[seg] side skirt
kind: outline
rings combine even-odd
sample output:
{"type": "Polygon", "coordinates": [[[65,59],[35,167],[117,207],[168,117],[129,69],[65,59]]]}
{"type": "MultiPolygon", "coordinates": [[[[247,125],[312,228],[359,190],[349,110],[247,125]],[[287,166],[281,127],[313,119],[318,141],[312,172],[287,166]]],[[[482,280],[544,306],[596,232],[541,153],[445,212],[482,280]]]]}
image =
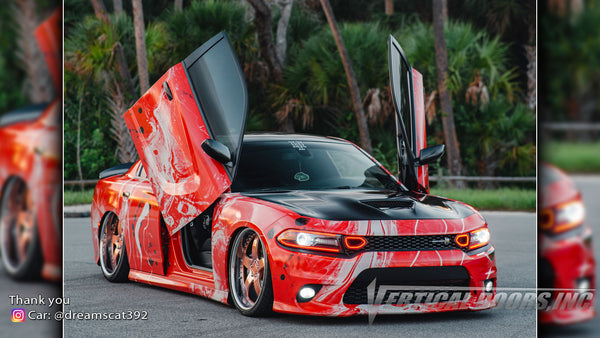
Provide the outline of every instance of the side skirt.
{"type": "Polygon", "coordinates": [[[220,290],[215,290],[214,285],[214,280],[210,272],[199,271],[198,273],[188,274],[190,273],[172,273],[167,276],[162,276],[134,270],[129,271],[129,279],[133,281],[166,288],[174,290],[193,294],[208,298],[219,302],[227,304],[228,294],[227,292],[220,290]]]}

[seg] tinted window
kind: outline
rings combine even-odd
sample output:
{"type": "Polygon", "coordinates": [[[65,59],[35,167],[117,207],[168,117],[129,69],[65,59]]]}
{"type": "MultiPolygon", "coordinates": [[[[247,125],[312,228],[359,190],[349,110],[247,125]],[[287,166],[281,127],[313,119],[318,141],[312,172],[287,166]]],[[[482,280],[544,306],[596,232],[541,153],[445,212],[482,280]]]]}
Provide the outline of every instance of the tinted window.
{"type": "MultiPolygon", "coordinates": [[[[403,123],[403,127],[406,133],[409,144],[408,145],[410,149],[413,149],[413,132],[412,128],[413,124],[412,110],[410,94],[411,93],[410,86],[410,74],[409,67],[405,61],[401,56],[401,52],[396,49],[391,55],[393,65],[399,65],[399,67],[392,67],[392,78],[396,103],[399,105],[399,109],[403,123]]],[[[392,48],[396,48],[394,45],[392,48]]]]}
{"type": "Polygon", "coordinates": [[[245,143],[242,153],[239,168],[232,186],[232,191],[273,190],[314,190],[337,189],[351,189],[358,188],[396,190],[400,188],[397,182],[373,161],[351,144],[342,144],[322,142],[291,141],[259,142],[245,143]]]}
{"type": "Polygon", "coordinates": [[[222,38],[200,57],[189,64],[186,63],[190,79],[213,138],[229,147],[234,159],[236,158],[242,135],[247,100],[246,95],[245,83],[236,58],[229,42],[226,38],[222,38]]]}

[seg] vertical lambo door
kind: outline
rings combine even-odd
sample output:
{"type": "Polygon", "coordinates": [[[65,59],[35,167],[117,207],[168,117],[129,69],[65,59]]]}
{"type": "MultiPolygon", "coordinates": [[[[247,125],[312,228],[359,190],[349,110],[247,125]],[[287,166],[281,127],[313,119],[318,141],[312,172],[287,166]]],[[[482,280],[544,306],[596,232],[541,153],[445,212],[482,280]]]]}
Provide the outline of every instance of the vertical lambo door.
{"type": "Polygon", "coordinates": [[[225,32],[221,32],[200,47],[180,63],[171,68],[126,112],[124,117],[159,204],[168,232],[172,235],[202,213],[230,186],[238,164],[248,104],[247,92],[243,74],[230,42],[225,32]]]}
{"type": "Polygon", "coordinates": [[[390,86],[395,109],[399,176],[400,181],[411,190],[428,193],[429,189],[428,169],[427,164],[435,161],[443,154],[444,146],[440,145],[427,148],[423,81],[422,76],[419,72],[412,68],[399,43],[390,35],[388,43],[389,55],[390,86]]]}

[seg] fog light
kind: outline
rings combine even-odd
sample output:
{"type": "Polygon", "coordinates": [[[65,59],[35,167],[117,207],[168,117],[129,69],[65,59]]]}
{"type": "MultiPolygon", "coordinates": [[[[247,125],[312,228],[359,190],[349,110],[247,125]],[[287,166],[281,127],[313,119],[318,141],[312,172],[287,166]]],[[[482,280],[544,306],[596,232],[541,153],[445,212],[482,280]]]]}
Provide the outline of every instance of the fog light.
{"type": "Polygon", "coordinates": [[[576,283],[576,288],[579,293],[587,292],[590,288],[591,287],[590,282],[588,278],[580,278],[576,283]]]}
{"type": "Polygon", "coordinates": [[[305,287],[301,289],[299,293],[300,298],[306,299],[310,299],[314,297],[316,293],[315,292],[311,287],[305,287]]]}
{"type": "Polygon", "coordinates": [[[297,295],[297,301],[301,303],[307,302],[313,299],[318,291],[321,289],[321,285],[314,284],[312,285],[306,285],[301,288],[297,295]]]}
{"type": "Polygon", "coordinates": [[[493,291],[493,280],[487,280],[485,281],[484,282],[484,288],[486,293],[492,293],[493,291]]]}

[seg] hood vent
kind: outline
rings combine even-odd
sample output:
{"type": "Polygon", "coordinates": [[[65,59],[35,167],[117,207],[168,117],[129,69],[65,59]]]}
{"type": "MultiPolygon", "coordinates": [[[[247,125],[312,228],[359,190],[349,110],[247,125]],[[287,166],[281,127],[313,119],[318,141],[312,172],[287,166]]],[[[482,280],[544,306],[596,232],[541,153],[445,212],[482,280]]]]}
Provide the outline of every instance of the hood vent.
{"type": "Polygon", "coordinates": [[[368,205],[372,207],[385,210],[385,209],[406,208],[411,208],[415,205],[413,200],[408,200],[404,199],[400,200],[396,199],[386,199],[384,200],[362,200],[361,203],[368,205]]]}

